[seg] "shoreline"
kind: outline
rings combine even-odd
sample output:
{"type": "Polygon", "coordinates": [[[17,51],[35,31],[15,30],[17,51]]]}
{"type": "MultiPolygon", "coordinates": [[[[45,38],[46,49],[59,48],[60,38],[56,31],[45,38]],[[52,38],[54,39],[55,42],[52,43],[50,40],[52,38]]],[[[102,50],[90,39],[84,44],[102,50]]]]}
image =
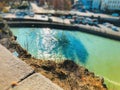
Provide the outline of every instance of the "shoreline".
{"type": "MultiPolygon", "coordinates": [[[[106,38],[115,40],[120,41],[120,32],[113,31],[107,30],[103,30],[103,28],[88,26],[86,28],[86,25],[81,25],[83,24],[78,25],[66,24],[62,23],[50,22],[34,20],[26,19],[28,20],[24,19],[15,19],[15,20],[14,22],[14,18],[11,22],[11,20],[7,22],[10,27],[16,27],[14,28],[22,27],[27,28],[25,27],[36,28],[50,28],[59,29],[57,30],[61,29],[69,31],[79,31],[95,35],[100,36],[106,38]]],[[[3,27],[2,23],[0,21],[0,27],[3,27]]]]}

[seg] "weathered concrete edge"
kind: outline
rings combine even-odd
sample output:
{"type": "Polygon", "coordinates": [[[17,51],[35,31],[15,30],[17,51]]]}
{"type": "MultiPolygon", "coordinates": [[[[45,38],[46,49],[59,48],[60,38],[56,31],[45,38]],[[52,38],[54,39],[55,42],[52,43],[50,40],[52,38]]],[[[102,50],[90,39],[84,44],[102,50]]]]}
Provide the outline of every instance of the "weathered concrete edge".
{"type": "MultiPolygon", "coordinates": [[[[47,83],[50,83],[54,88],[54,86],[59,89],[56,90],[64,90],[57,85],[53,83],[51,82],[53,81],[51,81],[47,78],[39,73],[35,73],[34,69],[27,64],[23,61],[22,60],[19,62],[23,62],[23,64],[25,64],[32,69],[27,75],[21,78],[17,81],[15,82],[19,84],[20,83],[32,76],[38,74],[36,75],[42,76],[40,77],[46,80],[46,81],[50,81],[47,83]]],[[[2,47],[5,52],[6,50],[5,54],[6,53],[13,55],[10,53],[10,51],[0,44],[1,47],[0,47],[2,51],[2,47]]],[[[9,86],[5,85],[7,86],[7,90],[10,90],[8,89],[12,90],[11,89],[11,86],[7,85],[9,86]]],[[[13,57],[14,59],[19,60],[20,60],[20,59],[14,56],[13,57]]],[[[12,61],[11,60],[11,62],[12,62],[12,61]]],[[[1,71],[1,73],[2,73],[2,72],[1,71]]],[[[6,72],[6,74],[7,74],[7,73],[6,72]]],[[[36,81],[35,80],[35,82],[36,82],[36,81]]],[[[44,82],[43,81],[43,83],[44,83],[44,82]]],[[[6,90],[6,89],[5,88],[5,90],[6,90]]]]}
{"type": "MultiPolygon", "coordinates": [[[[96,30],[92,28],[91,29],[84,27],[79,26],[70,24],[62,24],[58,23],[48,22],[36,21],[38,22],[32,21],[22,21],[18,22],[20,21],[15,22],[13,21],[9,21],[8,24],[10,27],[25,27],[23,28],[28,27],[35,28],[33,27],[40,28],[38,27],[43,28],[45,28],[58,29],[58,30],[61,29],[68,31],[79,31],[92,34],[95,35],[100,36],[111,39],[120,41],[120,35],[116,35],[105,32],[101,32],[100,29],[96,30]]],[[[3,27],[2,23],[0,23],[0,27],[3,27]]]]}
{"type": "Polygon", "coordinates": [[[20,81],[19,85],[13,88],[10,88],[10,90],[38,90],[39,87],[39,90],[64,90],[62,88],[58,87],[59,86],[53,83],[51,82],[53,81],[51,81],[44,76],[38,73],[34,73],[34,74],[27,78],[21,82],[20,81]]]}
{"type": "Polygon", "coordinates": [[[24,78],[28,76],[34,72],[34,69],[24,62],[22,61],[18,58],[14,56],[9,52],[11,51],[8,51],[5,47],[0,44],[0,72],[1,70],[0,77],[0,90],[5,90],[10,87],[11,87],[11,85],[13,81],[15,82],[19,82],[23,80],[24,80],[24,78]]]}

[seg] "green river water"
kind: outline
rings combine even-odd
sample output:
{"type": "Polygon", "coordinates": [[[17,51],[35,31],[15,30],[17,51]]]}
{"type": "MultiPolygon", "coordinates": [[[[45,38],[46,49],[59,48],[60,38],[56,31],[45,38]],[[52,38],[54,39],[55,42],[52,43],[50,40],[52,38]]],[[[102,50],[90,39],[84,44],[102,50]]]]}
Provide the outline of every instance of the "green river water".
{"type": "Polygon", "coordinates": [[[104,77],[106,83],[109,90],[120,90],[120,70],[119,72],[120,66],[120,42],[118,41],[108,39],[93,35],[80,32],[76,31],[68,31],[60,30],[45,28],[11,28],[11,29],[15,36],[17,36],[17,40],[22,46],[23,47],[27,49],[34,57],[42,59],[56,60],[63,60],[65,59],[74,60],[74,61],[83,65],[91,71],[95,73],[95,74],[99,76],[104,77]]]}

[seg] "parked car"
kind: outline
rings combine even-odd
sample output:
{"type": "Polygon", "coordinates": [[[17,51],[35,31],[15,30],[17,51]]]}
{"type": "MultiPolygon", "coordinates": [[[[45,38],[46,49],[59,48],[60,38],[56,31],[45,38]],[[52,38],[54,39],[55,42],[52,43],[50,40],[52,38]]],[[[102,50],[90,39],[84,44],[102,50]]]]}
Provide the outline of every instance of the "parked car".
{"type": "Polygon", "coordinates": [[[118,27],[114,26],[110,27],[113,28],[111,29],[118,32],[119,31],[118,27]]]}
{"type": "Polygon", "coordinates": [[[85,18],[83,21],[82,19],[82,24],[86,25],[87,23],[88,25],[88,22],[85,18]]]}
{"type": "Polygon", "coordinates": [[[93,25],[98,26],[99,23],[97,19],[93,19],[93,25]]]}
{"type": "Polygon", "coordinates": [[[113,13],[112,16],[117,17],[119,17],[119,14],[117,13],[113,13]]]}
{"type": "Polygon", "coordinates": [[[34,17],[35,13],[33,12],[29,12],[29,16],[32,17],[34,17]]]}
{"type": "Polygon", "coordinates": [[[70,22],[71,24],[75,24],[75,23],[74,19],[71,19],[70,22]]]}
{"type": "Polygon", "coordinates": [[[24,16],[28,14],[25,12],[16,12],[16,16],[24,16]]]}
{"type": "Polygon", "coordinates": [[[118,32],[119,30],[120,29],[112,24],[108,23],[104,23],[103,25],[113,30],[118,32]]]}
{"type": "Polygon", "coordinates": [[[67,16],[67,19],[72,19],[72,16],[67,16]]]}
{"type": "Polygon", "coordinates": [[[103,25],[109,28],[111,28],[113,25],[109,23],[103,23],[103,25]]]}
{"type": "Polygon", "coordinates": [[[45,15],[41,15],[42,19],[43,18],[47,17],[45,15]]]}
{"type": "Polygon", "coordinates": [[[49,17],[50,17],[53,15],[51,14],[46,15],[49,17]]]}
{"type": "Polygon", "coordinates": [[[79,9],[80,12],[86,12],[86,10],[84,9],[79,9]]]}
{"type": "Polygon", "coordinates": [[[91,18],[86,18],[87,24],[92,25],[93,25],[93,22],[91,18]]]}
{"type": "Polygon", "coordinates": [[[82,21],[86,18],[82,17],[76,17],[75,22],[79,24],[83,22],[82,21]]]}

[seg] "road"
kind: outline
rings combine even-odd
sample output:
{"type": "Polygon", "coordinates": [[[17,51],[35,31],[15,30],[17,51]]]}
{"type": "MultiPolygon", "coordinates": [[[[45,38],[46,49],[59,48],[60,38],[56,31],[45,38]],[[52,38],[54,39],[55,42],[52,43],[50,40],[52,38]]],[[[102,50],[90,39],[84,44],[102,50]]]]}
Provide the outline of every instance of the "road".
{"type": "Polygon", "coordinates": [[[99,17],[100,15],[101,18],[114,19],[119,19],[119,17],[114,17],[110,15],[97,13],[97,14],[90,12],[86,12],[72,11],[74,10],[70,11],[62,11],[56,10],[58,11],[54,10],[47,10],[37,6],[35,3],[31,3],[31,7],[32,6],[34,12],[36,13],[40,13],[49,14],[49,13],[53,14],[57,13],[58,14],[69,14],[76,15],[74,14],[81,16],[85,16],[92,17],[90,16],[99,17]]]}

